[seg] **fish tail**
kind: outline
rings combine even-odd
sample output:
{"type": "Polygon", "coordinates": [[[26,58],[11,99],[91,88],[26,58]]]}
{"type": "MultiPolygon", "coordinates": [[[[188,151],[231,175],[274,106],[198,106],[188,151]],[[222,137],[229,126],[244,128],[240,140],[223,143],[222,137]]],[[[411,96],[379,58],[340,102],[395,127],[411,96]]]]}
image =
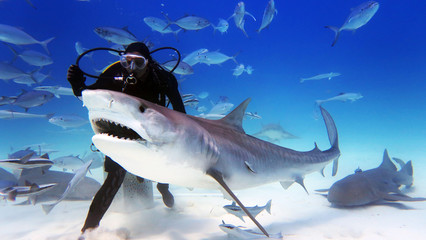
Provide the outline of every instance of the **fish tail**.
{"type": "MultiPolygon", "coordinates": [[[[334,121],[330,114],[321,106],[320,105],[320,109],[326,126],[331,147],[330,149],[340,152],[338,144],[338,134],[336,126],[334,121]]],[[[335,176],[337,172],[338,164],[338,156],[333,162],[333,167],[332,176],[335,176]]]]}
{"type": "Polygon", "coordinates": [[[335,37],[333,42],[331,46],[334,46],[336,43],[340,35],[340,29],[336,27],[332,26],[325,26],[325,28],[327,28],[335,32],[335,37]]]}
{"type": "Polygon", "coordinates": [[[237,64],[239,64],[236,59],[236,58],[240,53],[242,51],[238,51],[237,53],[233,55],[231,59],[237,64]]]}
{"type": "Polygon", "coordinates": [[[179,29],[173,32],[174,35],[177,41],[179,41],[178,37],[178,33],[183,30],[182,29],[182,28],[179,29]]]}
{"type": "Polygon", "coordinates": [[[173,23],[167,15],[163,12],[161,12],[163,16],[164,16],[167,21],[167,25],[163,28],[163,30],[167,29],[172,23],[173,25],[173,23]]]}
{"type": "Polygon", "coordinates": [[[268,213],[271,214],[271,201],[273,200],[269,200],[267,203],[265,208],[268,213]]]}
{"type": "Polygon", "coordinates": [[[50,53],[47,47],[47,44],[51,42],[51,41],[55,39],[55,37],[51,37],[53,38],[50,38],[44,41],[40,42],[40,45],[44,48],[46,52],[50,55],[50,53]]]}

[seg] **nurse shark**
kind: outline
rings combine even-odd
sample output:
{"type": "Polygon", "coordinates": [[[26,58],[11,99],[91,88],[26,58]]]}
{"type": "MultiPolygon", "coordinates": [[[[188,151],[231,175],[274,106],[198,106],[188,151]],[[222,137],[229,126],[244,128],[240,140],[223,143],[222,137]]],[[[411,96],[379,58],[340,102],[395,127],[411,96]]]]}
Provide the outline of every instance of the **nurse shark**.
{"type": "Polygon", "coordinates": [[[304,188],[303,179],[306,174],[317,171],[322,172],[328,163],[333,162],[333,176],[337,171],[337,165],[340,154],[337,131],[334,121],[328,112],[321,107],[331,146],[328,150],[322,151],[316,146],[312,151],[301,152],[279,146],[256,138],[245,133],[242,127],[242,121],[245,111],[250,99],[246,100],[230,113],[220,120],[210,120],[184,114],[123,93],[106,90],[86,90],[82,93],[84,106],[88,108],[90,121],[95,134],[92,138],[94,145],[132,174],[156,181],[194,188],[217,189],[224,190],[244,211],[264,234],[268,236],[267,232],[245,207],[235,195],[232,190],[245,189],[279,181],[285,189],[295,182],[300,183],[304,188]]]}

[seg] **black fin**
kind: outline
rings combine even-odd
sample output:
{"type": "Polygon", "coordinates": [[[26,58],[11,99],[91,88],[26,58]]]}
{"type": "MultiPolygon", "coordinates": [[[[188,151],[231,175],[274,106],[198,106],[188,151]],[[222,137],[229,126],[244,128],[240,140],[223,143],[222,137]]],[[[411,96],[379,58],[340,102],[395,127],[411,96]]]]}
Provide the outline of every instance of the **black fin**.
{"type": "Polygon", "coordinates": [[[210,176],[216,180],[224,189],[234,200],[241,208],[246,214],[267,237],[269,238],[269,235],[263,227],[254,217],[246,208],[241,202],[227,185],[224,181],[223,177],[221,172],[213,168],[211,168],[206,171],[206,174],[210,176]]]}

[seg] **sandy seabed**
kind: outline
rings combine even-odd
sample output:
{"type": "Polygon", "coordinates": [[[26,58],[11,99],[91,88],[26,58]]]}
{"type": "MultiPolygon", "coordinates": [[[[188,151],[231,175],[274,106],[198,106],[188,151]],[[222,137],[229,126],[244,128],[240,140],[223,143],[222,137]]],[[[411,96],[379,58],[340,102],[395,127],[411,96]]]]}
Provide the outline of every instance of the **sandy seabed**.
{"type": "MultiPolygon", "coordinates": [[[[283,233],[284,239],[293,240],[349,239],[376,240],[382,239],[391,240],[409,239],[411,240],[424,239],[426,235],[426,202],[404,202],[405,209],[401,209],[396,206],[377,205],[348,209],[332,208],[324,196],[316,194],[314,190],[328,188],[336,181],[353,172],[353,169],[345,168],[344,163],[336,177],[331,177],[328,170],[325,178],[318,173],[307,175],[305,182],[309,195],[297,183],[285,191],[278,182],[255,188],[237,191],[237,195],[246,206],[264,205],[268,200],[272,199],[271,215],[264,211],[257,216],[258,221],[264,226],[269,233],[283,233]]],[[[132,211],[120,209],[115,205],[109,210],[103,219],[99,228],[84,235],[86,240],[156,239],[167,240],[200,239],[219,240],[229,238],[218,226],[223,221],[238,226],[242,226],[259,231],[247,217],[245,223],[238,218],[226,212],[222,206],[232,203],[224,198],[220,191],[196,189],[192,191],[185,188],[172,186],[171,190],[175,197],[175,209],[168,209],[163,205],[158,192],[154,191],[154,207],[145,210],[138,206],[131,206],[132,211]]],[[[45,215],[39,204],[32,206],[15,206],[10,202],[1,204],[0,227],[1,239],[12,240],[37,240],[41,239],[52,240],[77,240],[89,207],[90,201],[64,201],[57,205],[49,215],[45,215]]],[[[425,163],[413,161],[415,185],[405,193],[412,197],[426,197],[426,168],[425,163]]],[[[374,165],[379,165],[381,160],[374,165]]]]}

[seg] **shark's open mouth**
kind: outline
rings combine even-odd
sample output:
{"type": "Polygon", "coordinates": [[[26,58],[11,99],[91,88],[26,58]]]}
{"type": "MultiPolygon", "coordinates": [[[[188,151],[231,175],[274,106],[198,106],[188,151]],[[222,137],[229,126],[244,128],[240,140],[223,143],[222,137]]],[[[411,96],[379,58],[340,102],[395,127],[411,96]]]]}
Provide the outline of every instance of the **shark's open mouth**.
{"type": "Polygon", "coordinates": [[[97,134],[106,134],[110,136],[132,140],[146,141],[140,135],[131,129],[119,123],[112,121],[104,119],[93,119],[92,122],[92,126],[96,129],[94,129],[97,134]]]}

